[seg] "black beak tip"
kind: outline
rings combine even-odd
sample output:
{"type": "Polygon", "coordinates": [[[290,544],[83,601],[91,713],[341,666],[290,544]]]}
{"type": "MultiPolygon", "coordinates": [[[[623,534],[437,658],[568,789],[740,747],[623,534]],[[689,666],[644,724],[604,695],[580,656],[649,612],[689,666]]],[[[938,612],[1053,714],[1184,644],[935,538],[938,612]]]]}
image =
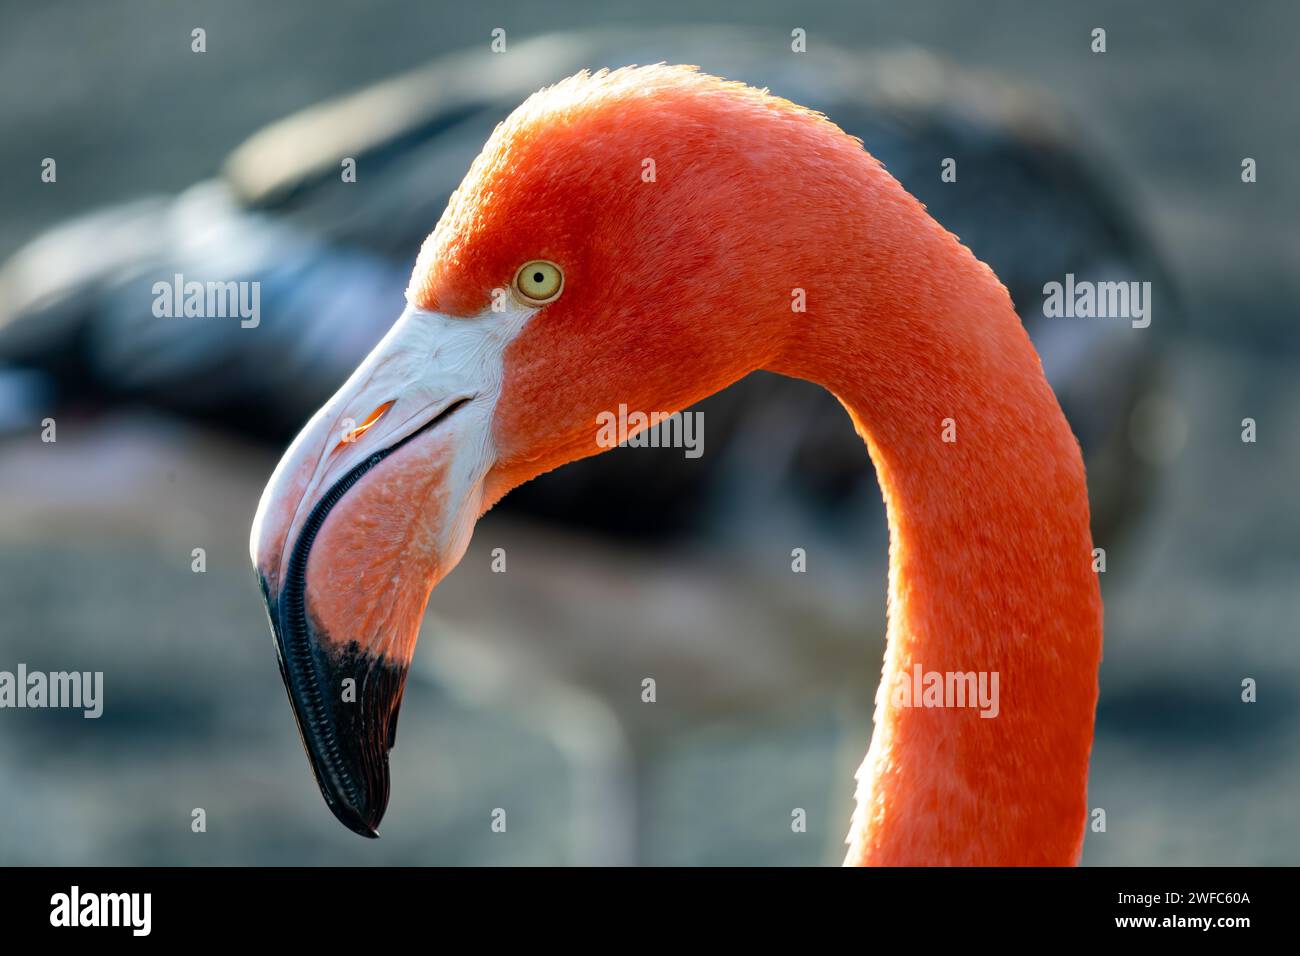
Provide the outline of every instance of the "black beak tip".
{"type": "Polygon", "coordinates": [[[378,827],[387,809],[389,790],[388,752],[393,745],[407,667],[369,654],[352,641],[343,646],[321,639],[322,635],[302,620],[292,623],[281,619],[279,601],[267,600],[281,670],[307,755],[323,797],[337,820],[354,833],[371,840],[379,837],[378,827]]]}
{"type": "Polygon", "coordinates": [[[378,814],[364,814],[351,807],[345,806],[331,802],[330,807],[336,818],[347,828],[358,835],[370,839],[379,839],[378,825],[383,815],[382,809],[378,814]]]}

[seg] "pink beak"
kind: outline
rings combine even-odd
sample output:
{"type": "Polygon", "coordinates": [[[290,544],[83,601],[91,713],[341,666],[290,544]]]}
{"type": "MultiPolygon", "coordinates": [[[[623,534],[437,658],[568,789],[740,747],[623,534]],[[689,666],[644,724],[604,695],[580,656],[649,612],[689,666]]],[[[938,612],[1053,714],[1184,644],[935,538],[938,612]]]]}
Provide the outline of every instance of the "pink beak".
{"type": "Polygon", "coordinates": [[[482,477],[491,464],[491,387],[457,349],[466,321],[409,309],[339,391],[314,417],[287,450],[263,493],[251,537],[252,556],[266,602],[280,666],[305,749],[324,798],[337,818],[356,833],[374,838],[390,792],[388,754],[393,745],[405,679],[430,591],[461,557],[481,508],[482,477]]]}

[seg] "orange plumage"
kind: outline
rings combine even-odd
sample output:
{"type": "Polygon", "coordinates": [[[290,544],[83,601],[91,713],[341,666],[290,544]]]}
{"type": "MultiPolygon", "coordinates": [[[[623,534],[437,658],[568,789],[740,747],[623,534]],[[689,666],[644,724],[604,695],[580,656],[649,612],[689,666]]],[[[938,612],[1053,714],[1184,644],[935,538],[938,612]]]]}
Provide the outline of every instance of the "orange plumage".
{"type": "MultiPolygon", "coordinates": [[[[491,423],[492,460],[474,505],[485,509],[518,484],[576,458],[598,453],[596,416],[611,408],[678,411],[759,368],[820,382],[841,400],[868,447],[885,495],[891,536],[888,643],[871,747],[862,767],[846,862],[866,864],[1073,864],[1081,853],[1103,613],[1091,556],[1088,501],[1080,452],[1006,292],[993,273],[947,232],[854,140],[821,116],[752,88],[679,67],[654,66],[575,76],[531,97],[495,131],[421,252],[407,295],[415,309],[478,321],[524,261],[550,259],[565,270],[564,294],[538,311],[504,348],[502,384],[491,423]],[[892,692],[919,665],[926,671],[998,674],[1002,701],[995,718],[968,708],[903,706],[892,692]]],[[[450,568],[430,557],[432,585],[450,568]]]]}
{"type": "Polygon", "coordinates": [[[598,449],[588,426],[557,432],[556,423],[588,423],[601,408],[683,408],[757,368],[818,381],[842,399],[869,447],[888,505],[891,534],[889,641],[872,750],[862,770],[848,861],[866,863],[1074,863],[1080,852],[1101,640],[1101,604],[1092,559],[1082,459],[1008,296],[991,271],[939,225],[851,138],[817,114],[753,89],[680,68],[658,66],[575,77],[534,96],[498,128],[422,252],[409,295],[422,307],[470,315],[530,256],[565,263],[569,287],[511,349],[497,438],[504,452],[491,499],[535,474],[598,449]],[[998,719],[982,719],[974,711],[893,708],[887,692],[916,663],[935,671],[999,671],[1004,701],[998,719]],[[806,291],[807,313],[791,311],[793,289],[806,291]],[[955,422],[956,442],[941,441],[943,420],[955,422]],[[654,160],[655,182],[642,181],[646,159],[654,160]]]}

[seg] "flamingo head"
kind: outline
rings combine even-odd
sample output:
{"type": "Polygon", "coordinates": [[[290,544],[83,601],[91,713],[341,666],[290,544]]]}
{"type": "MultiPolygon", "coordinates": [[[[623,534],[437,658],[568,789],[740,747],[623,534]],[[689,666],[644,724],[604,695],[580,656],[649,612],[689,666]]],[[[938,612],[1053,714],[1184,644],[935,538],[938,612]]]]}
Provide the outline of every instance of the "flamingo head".
{"type": "Polygon", "coordinates": [[[603,451],[600,415],[620,408],[672,414],[766,364],[785,346],[792,293],[827,256],[825,226],[801,213],[791,183],[834,206],[834,183],[812,175],[837,149],[862,155],[860,145],[819,116],[759,91],[684,68],[658,66],[579,75],[532,96],[496,129],[421,251],[407,293],[408,306],[387,335],[290,445],[263,493],[251,535],[251,552],[270,614],[282,671],[307,752],[326,801],[340,821],[359,834],[374,836],[388,800],[388,762],[407,668],[431,590],[462,558],[479,515],[515,486],[564,463],[603,451]]]}

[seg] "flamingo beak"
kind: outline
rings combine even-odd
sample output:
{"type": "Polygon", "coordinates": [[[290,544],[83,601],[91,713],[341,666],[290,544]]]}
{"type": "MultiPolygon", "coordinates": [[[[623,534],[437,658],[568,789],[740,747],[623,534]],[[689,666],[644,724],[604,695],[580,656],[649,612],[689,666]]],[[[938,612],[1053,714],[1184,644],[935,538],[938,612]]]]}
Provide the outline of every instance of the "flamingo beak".
{"type": "Polygon", "coordinates": [[[409,308],[336,395],[314,416],[288,449],[264,490],[251,536],[251,553],[267,607],[281,672],[307,755],[325,801],[339,821],[361,836],[376,837],[389,798],[389,762],[406,676],[430,591],[462,556],[482,505],[482,478],[492,463],[491,421],[493,370],[480,359],[493,351],[464,321],[409,308]]]}

